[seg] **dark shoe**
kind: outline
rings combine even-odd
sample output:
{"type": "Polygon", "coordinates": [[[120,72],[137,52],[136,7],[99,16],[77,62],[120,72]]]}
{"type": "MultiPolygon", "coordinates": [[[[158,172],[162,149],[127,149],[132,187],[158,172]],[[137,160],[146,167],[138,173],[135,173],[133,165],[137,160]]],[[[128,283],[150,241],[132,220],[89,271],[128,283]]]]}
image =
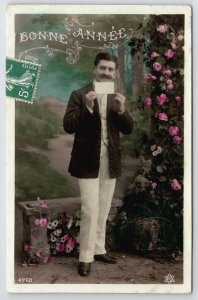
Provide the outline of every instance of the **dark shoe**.
{"type": "Polygon", "coordinates": [[[91,270],[91,263],[79,262],[78,268],[78,272],[80,276],[86,276],[90,274],[91,270]]]}
{"type": "Polygon", "coordinates": [[[112,264],[116,264],[117,262],[116,258],[112,256],[110,256],[110,255],[106,253],[107,254],[98,255],[94,255],[94,259],[97,261],[100,261],[106,263],[112,264]]]}

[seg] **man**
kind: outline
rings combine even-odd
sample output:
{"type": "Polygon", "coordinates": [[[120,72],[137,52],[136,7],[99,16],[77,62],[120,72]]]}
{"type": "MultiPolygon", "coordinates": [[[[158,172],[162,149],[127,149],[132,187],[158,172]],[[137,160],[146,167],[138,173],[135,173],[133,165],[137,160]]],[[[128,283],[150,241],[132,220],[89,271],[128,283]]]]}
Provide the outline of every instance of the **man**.
{"type": "Polygon", "coordinates": [[[94,259],[106,263],[117,263],[115,258],[106,253],[105,246],[106,223],[108,216],[115,188],[116,178],[120,176],[121,168],[120,138],[119,133],[128,134],[132,133],[133,121],[131,116],[125,107],[125,96],[119,93],[111,94],[96,94],[95,87],[97,82],[111,82],[115,80],[118,63],[117,57],[113,56],[108,53],[99,53],[94,60],[94,81],[87,86],[72,93],[69,100],[63,123],[65,131],[70,134],[75,134],[75,137],[69,167],[70,174],[78,178],[81,198],[81,214],[80,237],[80,250],[78,272],[81,276],[87,276],[91,270],[91,264],[94,259]]]}

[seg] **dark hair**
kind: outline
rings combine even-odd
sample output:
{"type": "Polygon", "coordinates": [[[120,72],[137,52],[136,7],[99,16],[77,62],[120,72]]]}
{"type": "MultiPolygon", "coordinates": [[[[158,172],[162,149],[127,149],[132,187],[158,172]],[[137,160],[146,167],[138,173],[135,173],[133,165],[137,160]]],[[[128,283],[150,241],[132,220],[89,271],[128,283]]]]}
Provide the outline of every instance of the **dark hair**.
{"type": "Polygon", "coordinates": [[[100,60],[114,61],[113,62],[115,63],[116,67],[117,70],[118,66],[118,60],[117,56],[113,55],[109,54],[111,53],[105,52],[101,52],[97,54],[94,61],[94,65],[97,66],[100,60]]]}

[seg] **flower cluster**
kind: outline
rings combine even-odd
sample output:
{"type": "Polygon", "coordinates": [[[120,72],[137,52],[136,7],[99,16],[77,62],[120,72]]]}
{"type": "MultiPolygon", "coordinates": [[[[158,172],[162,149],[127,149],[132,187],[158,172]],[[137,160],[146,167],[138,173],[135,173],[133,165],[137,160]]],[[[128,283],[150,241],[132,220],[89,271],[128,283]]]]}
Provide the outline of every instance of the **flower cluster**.
{"type": "MultiPolygon", "coordinates": [[[[65,213],[59,213],[55,216],[51,216],[45,212],[43,216],[42,212],[43,212],[42,208],[47,208],[50,206],[46,200],[41,200],[39,196],[35,204],[34,203],[34,208],[37,208],[40,215],[34,221],[35,226],[46,228],[47,230],[48,243],[50,247],[50,251],[51,255],[64,254],[77,254],[79,246],[79,235],[80,217],[79,212],[69,215],[65,213]]],[[[47,249],[46,252],[35,250],[31,245],[27,244],[24,246],[25,258],[23,262],[23,266],[36,266],[42,262],[46,264],[50,262],[50,256],[47,252],[47,249]]]]}
{"type": "Polygon", "coordinates": [[[69,216],[64,213],[65,214],[60,214],[54,219],[49,220],[47,227],[48,229],[48,242],[50,246],[51,253],[52,255],[73,253],[78,250],[79,242],[79,227],[80,223],[79,218],[73,217],[74,216],[69,216]]]}
{"type": "Polygon", "coordinates": [[[51,260],[51,258],[46,248],[46,251],[39,251],[34,249],[32,245],[28,244],[25,244],[24,247],[24,252],[25,256],[22,262],[22,266],[25,267],[29,266],[30,267],[37,267],[39,263],[40,265],[41,263],[48,264],[51,260]]]}

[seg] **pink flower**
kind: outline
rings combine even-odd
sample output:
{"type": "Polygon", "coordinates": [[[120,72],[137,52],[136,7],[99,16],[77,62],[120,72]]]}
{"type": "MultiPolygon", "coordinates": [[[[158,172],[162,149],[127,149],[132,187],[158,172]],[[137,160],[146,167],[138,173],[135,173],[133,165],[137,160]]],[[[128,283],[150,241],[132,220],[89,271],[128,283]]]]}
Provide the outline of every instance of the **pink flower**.
{"type": "Polygon", "coordinates": [[[163,105],[164,103],[168,102],[168,99],[166,94],[162,94],[159,96],[157,96],[157,101],[159,105],[163,105]]]}
{"type": "Polygon", "coordinates": [[[180,96],[176,96],[175,99],[177,103],[178,101],[178,103],[182,101],[182,97],[180,96]]]}
{"type": "Polygon", "coordinates": [[[144,106],[148,106],[152,105],[152,100],[149,98],[145,98],[144,101],[144,106]]]}
{"type": "Polygon", "coordinates": [[[26,244],[24,246],[24,251],[26,252],[30,252],[33,248],[33,246],[26,244]]]}
{"type": "Polygon", "coordinates": [[[166,121],[168,121],[168,117],[166,113],[158,113],[158,116],[159,120],[166,121]]]}
{"type": "Polygon", "coordinates": [[[157,58],[159,55],[158,53],[154,52],[152,52],[151,55],[151,59],[157,58]]]}
{"type": "Polygon", "coordinates": [[[46,256],[45,258],[44,256],[44,263],[47,264],[49,263],[51,259],[50,256],[46,256]]]}
{"type": "Polygon", "coordinates": [[[180,190],[181,188],[181,184],[179,183],[177,179],[173,179],[171,183],[171,185],[172,189],[176,190],[180,190]]]}
{"type": "Polygon", "coordinates": [[[179,134],[180,132],[180,131],[179,127],[175,126],[170,126],[169,131],[169,132],[171,136],[175,136],[179,134]]]}
{"type": "Polygon", "coordinates": [[[44,208],[48,208],[48,204],[47,201],[39,199],[41,198],[39,197],[37,197],[37,201],[40,206],[44,208]]]}
{"type": "Polygon", "coordinates": [[[76,244],[75,240],[71,238],[68,242],[68,247],[73,249],[74,248],[76,244]]]}
{"type": "Polygon", "coordinates": [[[69,236],[68,235],[64,235],[64,237],[63,237],[66,242],[69,238],[69,236]]]}
{"type": "Polygon", "coordinates": [[[45,218],[41,218],[40,221],[40,226],[43,227],[47,227],[48,223],[48,220],[45,218]]]}
{"type": "Polygon", "coordinates": [[[163,73],[165,76],[170,77],[172,76],[172,71],[170,70],[165,70],[163,73]]]}
{"type": "Polygon", "coordinates": [[[59,243],[58,245],[57,243],[56,249],[57,251],[62,252],[66,249],[65,248],[64,244],[59,243]]]}
{"type": "Polygon", "coordinates": [[[157,77],[155,76],[150,75],[152,74],[147,74],[147,82],[152,82],[153,80],[157,80],[157,77]]]}
{"type": "Polygon", "coordinates": [[[159,62],[155,62],[153,65],[153,69],[156,71],[161,71],[162,70],[162,66],[159,62]]]}
{"type": "Polygon", "coordinates": [[[41,257],[42,255],[42,251],[37,251],[36,254],[37,257],[41,257]]]}
{"type": "Polygon", "coordinates": [[[152,184],[151,184],[153,189],[156,189],[157,185],[157,183],[156,182],[152,182],[152,184]]]}
{"type": "Polygon", "coordinates": [[[182,143],[182,138],[178,136],[174,136],[173,139],[174,144],[178,144],[178,145],[182,143]]]}
{"type": "Polygon", "coordinates": [[[168,28],[168,27],[165,23],[164,25],[160,25],[157,27],[157,31],[161,33],[163,33],[167,32],[168,28]]]}
{"type": "Polygon", "coordinates": [[[152,75],[151,74],[147,74],[147,82],[152,82],[152,75]]]}
{"type": "Polygon", "coordinates": [[[173,84],[169,84],[168,86],[167,84],[167,90],[173,90],[174,89],[174,85],[173,84]]]}
{"type": "Polygon", "coordinates": [[[35,225],[40,226],[40,219],[36,219],[35,221],[35,225]]]}
{"type": "Polygon", "coordinates": [[[168,59],[170,59],[174,57],[175,53],[172,49],[168,49],[164,54],[167,58],[168,59]]]}
{"type": "Polygon", "coordinates": [[[174,51],[178,50],[177,49],[177,46],[175,42],[173,42],[175,41],[171,42],[171,46],[174,51]]]}
{"type": "Polygon", "coordinates": [[[156,194],[155,191],[151,190],[153,191],[150,191],[150,196],[151,194],[152,198],[156,198],[156,194]]]}
{"type": "Polygon", "coordinates": [[[172,84],[172,80],[170,79],[169,78],[166,82],[167,86],[168,85],[172,84]]]}

